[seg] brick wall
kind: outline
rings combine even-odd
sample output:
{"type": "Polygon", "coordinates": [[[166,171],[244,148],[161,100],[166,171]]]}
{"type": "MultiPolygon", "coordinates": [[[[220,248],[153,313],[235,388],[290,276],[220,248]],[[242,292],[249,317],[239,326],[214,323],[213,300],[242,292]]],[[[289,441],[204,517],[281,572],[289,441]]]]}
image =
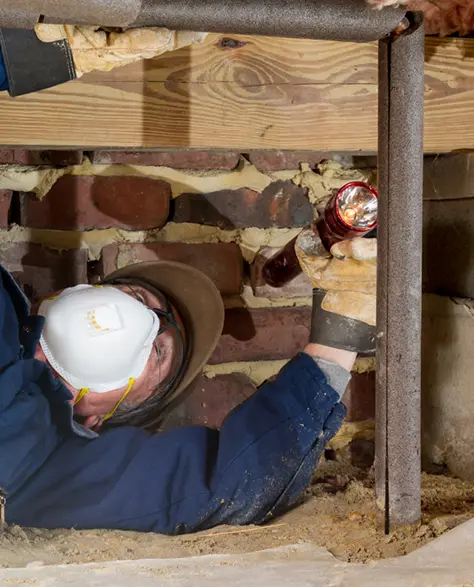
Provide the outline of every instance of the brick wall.
{"type": "MultiPolygon", "coordinates": [[[[238,153],[197,152],[153,153],[100,152],[84,154],[76,152],[32,152],[16,150],[0,150],[0,164],[21,165],[21,177],[16,176],[13,184],[0,174],[0,244],[3,264],[11,271],[31,298],[38,298],[60,288],[87,281],[92,282],[127,264],[158,259],[181,261],[202,270],[211,278],[222,293],[226,307],[224,331],[208,367],[196,383],[194,392],[169,420],[166,426],[197,423],[219,426],[227,413],[256,390],[263,380],[274,375],[286,361],[302,349],[308,340],[311,286],[303,275],[280,290],[263,284],[261,273],[264,260],[312,221],[314,205],[350,179],[369,179],[373,161],[348,157],[327,164],[328,155],[323,153],[252,153],[249,157],[238,153]],[[34,172],[37,165],[49,165],[55,171],[62,167],[58,179],[34,188],[37,193],[19,190],[18,184],[34,172]]],[[[354,462],[370,464],[373,454],[374,381],[373,362],[367,369],[360,363],[346,395],[348,414],[346,428],[340,435],[338,446],[352,446],[354,462]]],[[[36,179],[25,182],[29,191],[36,179]]]]}

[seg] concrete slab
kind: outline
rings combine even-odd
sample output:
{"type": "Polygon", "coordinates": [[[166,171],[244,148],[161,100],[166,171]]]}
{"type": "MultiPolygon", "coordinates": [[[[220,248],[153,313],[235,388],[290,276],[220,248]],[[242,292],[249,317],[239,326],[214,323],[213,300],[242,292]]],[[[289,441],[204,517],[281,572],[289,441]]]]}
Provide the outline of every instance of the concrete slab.
{"type": "Polygon", "coordinates": [[[0,570],[0,586],[70,587],[98,586],[131,587],[149,587],[178,585],[182,587],[211,587],[215,585],[230,587],[271,587],[275,585],[293,587],[396,587],[404,586],[417,587],[465,587],[473,585],[474,569],[474,519],[447,533],[432,543],[404,557],[367,564],[353,564],[340,562],[324,549],[308,544],[298,545],[244,555],[194,557],[187,559],[163,559],[132,561],[120,561],[108,563],[0,570]]]}

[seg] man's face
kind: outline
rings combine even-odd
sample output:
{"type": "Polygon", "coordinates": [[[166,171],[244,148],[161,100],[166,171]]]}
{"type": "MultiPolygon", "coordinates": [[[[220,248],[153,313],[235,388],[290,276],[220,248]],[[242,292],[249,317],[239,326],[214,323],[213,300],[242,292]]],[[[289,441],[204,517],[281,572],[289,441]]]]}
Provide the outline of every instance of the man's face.
{"type": "MultiPolygon", "coordinates": [[[[157,336],[153,349],[143,372],[134,382],[132,389],[119,409],[126,409],[126,407],[139,405],[159,391],[159,386],[175,373],[179,366],[179,339],[175,329],[170,328],[157,336]]],[[[102,425],[104,416],[114,409],[120,401],[128,386],[124,386],[118,389],[103,393],[88,392],[75,406],[75,413],[84,418],[84,426],[97,429],[102,425]]],[[[135,298],[150,308],[166,310],[162,301],[154,294],[143,287],[134,285],[129,286],[115,285],[108,285],[104,287],[114,287],[135,298]]],[[[63,382],[73,395],[73,403],[76,399],[80,391],[74,388],[53,370],[55,376],[63,382]]],[[[34,357],[46,363],[49,363],[39,343],[34,357]]],[[[175,318],[184,336],[184,328],[177,311],[173,308],[175,318]]]]}

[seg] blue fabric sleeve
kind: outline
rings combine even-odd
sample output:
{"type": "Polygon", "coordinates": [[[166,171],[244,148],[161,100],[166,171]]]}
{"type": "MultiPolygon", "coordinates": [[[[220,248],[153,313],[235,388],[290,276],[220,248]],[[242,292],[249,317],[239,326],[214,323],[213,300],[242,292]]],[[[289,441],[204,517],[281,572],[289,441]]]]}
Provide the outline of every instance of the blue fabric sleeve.
{"type": "Polygon", "coordinates": [[[8,82],[6,73],[6,69],[4,63],[1,51],[0,49],[0,91],[3,91],[8,90],[8,82]]]}
{"type": "Polygon", "coordinates": [[[236,524],[259,523],[283,511],[300,497],[308,485],[326,443],[339,429],[345,414],[345,409],[316,362],[308,355],[300,354],[285,367],[275,381],[266,384],[228,416],[220,432],[202,427],[190,427],[153,435],[135,428],[118,428],[90,441],[79,438],[65,439],[36,474],[7,500],[6,521],[38,527],[111,528],[175,534],[201,530],[223,523],[236,524]]]}

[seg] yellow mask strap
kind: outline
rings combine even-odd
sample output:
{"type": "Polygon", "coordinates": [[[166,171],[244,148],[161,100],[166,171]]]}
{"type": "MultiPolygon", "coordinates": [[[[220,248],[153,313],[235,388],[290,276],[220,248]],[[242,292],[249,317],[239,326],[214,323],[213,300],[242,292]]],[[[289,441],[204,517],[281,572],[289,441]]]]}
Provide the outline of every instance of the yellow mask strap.
{"type": "Polygon", "coordinates": [[[75,400],[74,402],[74,406],[78,404],[89,391],[89,388],[82,388],[75,400]]]}
{"type": "Polygon", "coordinates": [[[128,384],[128,386],[126,390],[119,401],[115,406],[112,411],[107,414],[103,419],[105,421],[112,417],[116,411],[126,398],[132,389],[132,388],[134,384],[135,380],[134,378],[130,378],[128,384]]]}
{"type": "Polygon", "coordinates": [[[53,301],[57,299],[59,297],[56,295],[48,297],[42,299],[43,303],[45,301],[53,301]]]}

